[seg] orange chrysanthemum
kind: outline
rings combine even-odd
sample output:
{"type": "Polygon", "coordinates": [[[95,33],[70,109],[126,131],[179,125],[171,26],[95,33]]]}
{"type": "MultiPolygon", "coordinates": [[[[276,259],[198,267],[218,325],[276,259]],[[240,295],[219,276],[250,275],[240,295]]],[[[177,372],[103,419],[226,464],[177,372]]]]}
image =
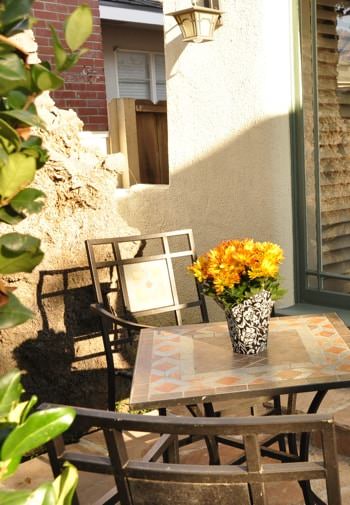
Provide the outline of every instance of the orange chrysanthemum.
{"type": "Polygon", "coordinates": [[[268,242],[256,242],[251,239],[245,239],[241,240],[232,240],[224,241],[207,253],[201,256],[189,268],[200,283],[206,283],[207,289],[220,297],[227,289],[231,289],[241,284],[242,280],[260,281],[258,279],[277,279],[279,271],[279,266],[283,259],[283,252],[280,246],[276,244],[268,242]]]}

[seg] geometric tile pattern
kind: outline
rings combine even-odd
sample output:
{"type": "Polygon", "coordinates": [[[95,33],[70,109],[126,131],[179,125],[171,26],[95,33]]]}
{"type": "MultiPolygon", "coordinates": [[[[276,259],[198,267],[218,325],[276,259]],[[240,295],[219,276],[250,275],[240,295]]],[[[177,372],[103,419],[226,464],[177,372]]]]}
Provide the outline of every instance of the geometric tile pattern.
{"type": "Polygon", "coordinates": [[[323,314],[279,317],[271,318],[270,323],[267,350],[257,355],[250,356],[233,353],[226,322],[142,329],[139,341],[130,399],[131,406],[138,408],[149,408],[255,396],[261,395],[327,389],[350,386],[350,331],[336,314],[323,314]]]}

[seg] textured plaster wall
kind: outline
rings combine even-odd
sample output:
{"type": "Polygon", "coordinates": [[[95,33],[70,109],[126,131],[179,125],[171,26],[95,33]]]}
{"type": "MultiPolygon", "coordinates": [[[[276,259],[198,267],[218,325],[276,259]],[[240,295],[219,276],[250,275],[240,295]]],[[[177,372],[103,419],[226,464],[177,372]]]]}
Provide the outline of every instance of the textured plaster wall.
{"type": "MultiPolygon", "coordinates": [[[[223,25],[216,31],[214,41],[200,44],[182,42],[179,29],[171,16],[165,16],[165,49],[167,74],[170,186],[137,185],[120,196],[119,211],[129,224],[143,232],[190,227],[194,230],[198,252],[203,252],[223,239],[248,236],[260,240],[270,240],[282,244],[286,257],[282,270],[288,292],[280,305],[287,306],[293,303],[293,263],[292,230],[291,177],[289,114],[291,95],[290,24],[289,0],[248,0],[244,1],[221,0],[223,25]]],[[[165,13],[191,2],[164,0],[165,13]]]]}

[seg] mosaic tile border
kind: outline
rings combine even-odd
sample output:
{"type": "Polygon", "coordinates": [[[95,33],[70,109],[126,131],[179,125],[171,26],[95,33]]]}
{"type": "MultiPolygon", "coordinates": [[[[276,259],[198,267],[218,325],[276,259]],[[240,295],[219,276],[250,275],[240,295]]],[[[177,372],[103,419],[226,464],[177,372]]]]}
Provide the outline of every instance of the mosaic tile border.
{"type": "Polygon", "coordinates": [[[286,391],[306,391],[345,386],[350,383],[350,331],[336,314],[290,316],[271,319],[268,351],[256,356],[234,355],[229,339],[226,322],[158,328],[142,330],[140,338],[130,400],[132,406],[140,408],[197,402],[262,394],[271,394],[286,391]],[[224,359],[220,366],[225,369],[215,369],[215,352],[227,357],[227,367],[224,359]],[[290,342],[294,334],[294,343],[289,361],[288,353],[290,349],[283,347],[286,340],[282,337],[287,333],[290,342]],[[223,347],[211,349],[210,344],[219,342],[223,347]],[[205,363],[210,363],[209,371],[199,371],[205,368],[205,363]],[[272,345],[276,352],[274,357],[269,354],[272,345]],[[199,349],[200,363],[195,362],[199,349]],[[204,346],[208,346],[207,354],[203,352],[204,346]],[[300,362],[300,354],[304,358],[300,362]]]}

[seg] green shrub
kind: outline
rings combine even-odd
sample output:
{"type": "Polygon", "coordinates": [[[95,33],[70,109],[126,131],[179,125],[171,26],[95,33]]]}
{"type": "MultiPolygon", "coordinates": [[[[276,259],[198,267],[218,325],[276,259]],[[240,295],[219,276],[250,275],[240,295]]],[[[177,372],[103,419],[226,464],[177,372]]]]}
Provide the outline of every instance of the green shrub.
{"type": "MultiPolygon", "coordinates": [[[[32,135],[30,130],[32,126],[45,128],[36,111],[35,98],[45,91],[51,91],[61,87],[64,81],[59,73],[72,67],[87,50],[82,47],[92,30],[92,16],[89,7],[83,5],[78,7],[67,19],[64,27],[65,43],[60,40],[55,30],[51,26],[55,66],[55,70],[51,69],[48,62],[28,64],[28,53],[11,37],[31,27],[33,21],[29,11],[34,0],[3,0],[0,5],[0,221],[9,225],[16,225],[30,214],[40,212],[44,203],[44,193],[38,189],[30,188],[37,171],[44,165],[48,158],[47,150],[42,146],[42,140],[39,135],[32,135]]],[[[39,239],[29,235],[10,232],[0,236],[0,276],[21,272],[31,272],[41,261],[43,257],[39,239]]],[[[32,312],[21,304],[4,280],[0,277],[0,329],[11,327],[22,323],[32,316],[32,312]]]]}

